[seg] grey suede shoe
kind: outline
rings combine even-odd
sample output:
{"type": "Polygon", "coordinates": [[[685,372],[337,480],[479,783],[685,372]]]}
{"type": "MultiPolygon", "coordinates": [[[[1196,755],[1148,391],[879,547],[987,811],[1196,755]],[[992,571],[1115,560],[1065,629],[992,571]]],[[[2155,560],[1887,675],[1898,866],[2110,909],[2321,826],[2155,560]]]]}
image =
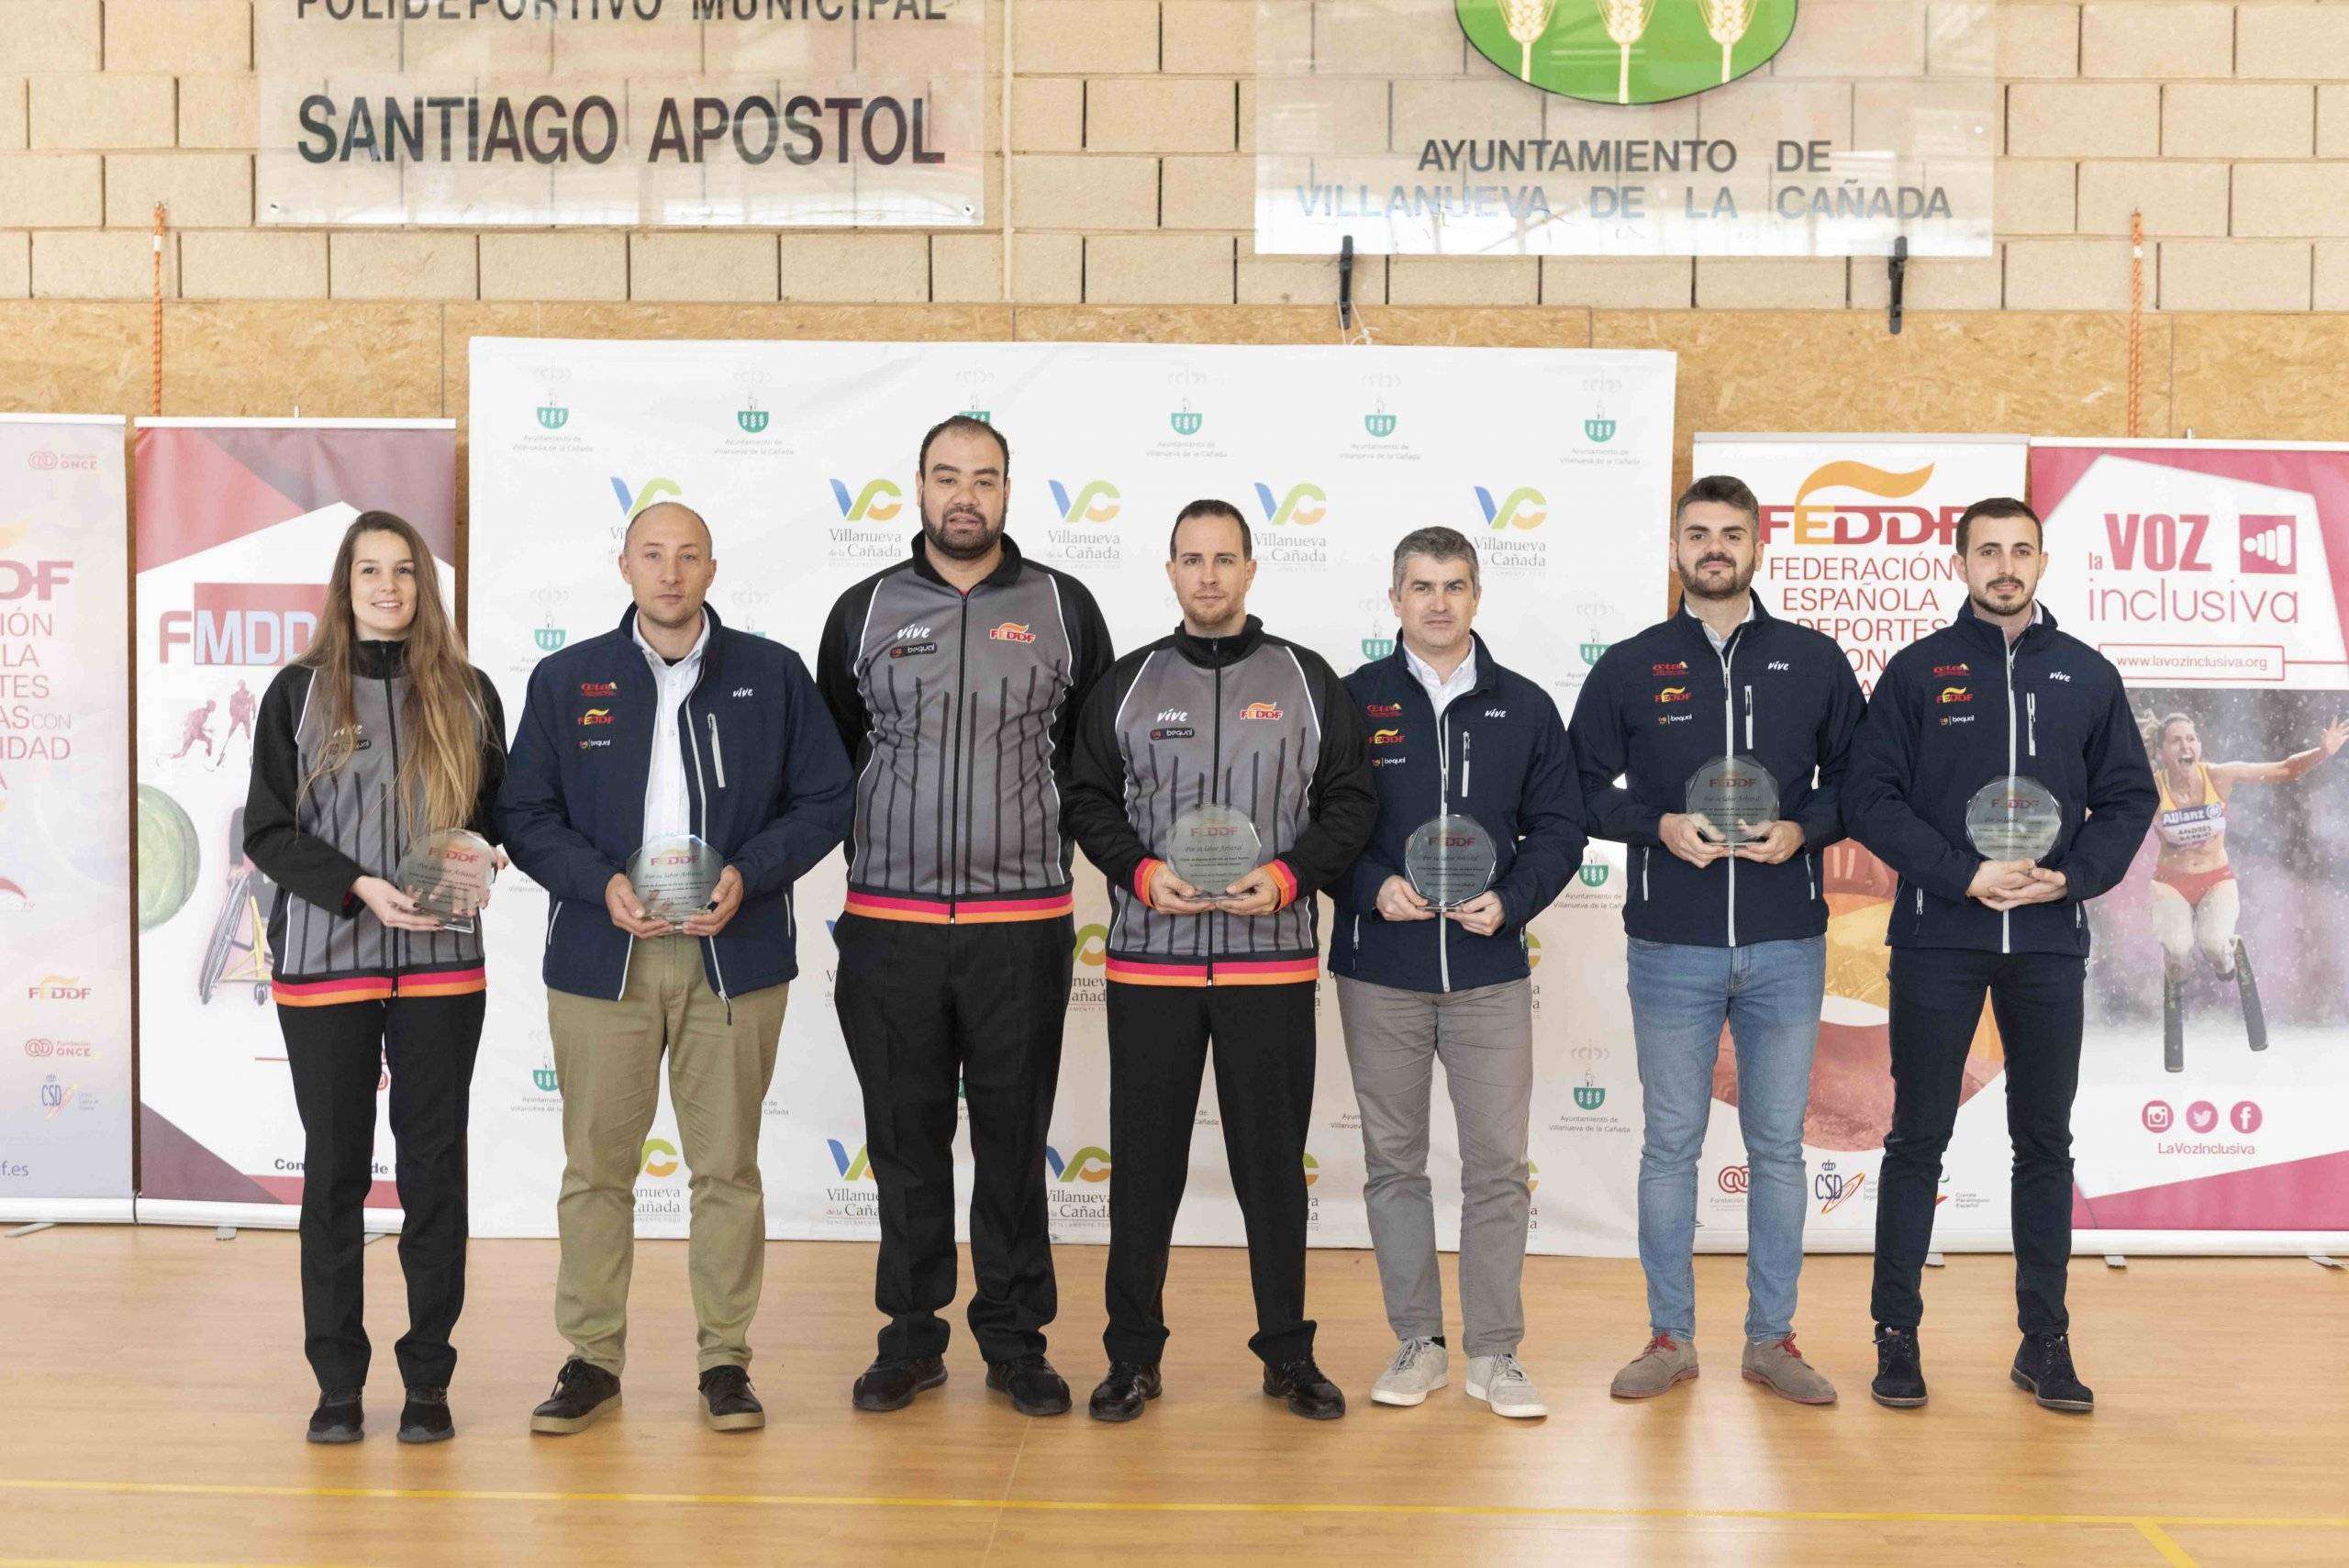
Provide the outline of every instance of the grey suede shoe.
{"type": "Polygon", "coordinates": [[[1747,1344],[1742,1356],[1742,1374],[1745,1380],[1765,1385],[1784,1398],[1800,1404],[1820,1406],[1835,1403],[1838,1396],[1831,1383],[1804,1360],[1796,1345],[1793,1334],[1780,1340],[1747,1344]]]}
{"type": "Polygon", "coordinates": [[[1658,1331],[1638,1357],[1616,1374],[1609,1388],[1612,1397],[1635,1400],[1660,1396],[1680,1383],[1698,1376],[1698,1356],[1693,1342],[1681,1342],[1666,1332],[1658,1331]]]}

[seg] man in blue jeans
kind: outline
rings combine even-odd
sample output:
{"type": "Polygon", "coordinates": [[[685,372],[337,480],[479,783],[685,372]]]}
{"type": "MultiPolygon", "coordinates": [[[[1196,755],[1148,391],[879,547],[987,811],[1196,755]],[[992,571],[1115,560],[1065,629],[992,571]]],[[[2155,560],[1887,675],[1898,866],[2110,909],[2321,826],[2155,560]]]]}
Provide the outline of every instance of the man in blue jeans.
{"type": "Polygon", "coordinates": [[[1631,849],[1625,913],[1630,996],[1645,1115],[1639,1189],[1640,1254],[1647,1283],[1652,1340],[1610,1385],[1618,1398],[1652,1398],[1697,1375],[1693,1261],[1698,1163],[1710,1116],[1713,1073],[1725,1021],[1735,1051],[1740,1124],[1750,1164],[1748,1291],[1742,1375],[1798,1404],[1831,1404],[1834,1386],[1801,1357],[1792,1333],[1807,1195],[1801,1136],[1824,986],[1826,906],[1818,853],[1843,836],[1838,795],[1863,701],[1844,652],[1829,637],[1768,614],[1750,587],[1762,556],[1757,501],[1741,480],[1713,475],[1694,483],[1675,505],[1673,559],[1684,591],[1681,612],[1606,652],[1585,685],[1569,728],[1592,837],[1621,840],[1631,849]],[[1776,810],[1768,819],[1718,823],[1697,809],[1691,787],[1699,774],[1775,784],[1776,810]]]}

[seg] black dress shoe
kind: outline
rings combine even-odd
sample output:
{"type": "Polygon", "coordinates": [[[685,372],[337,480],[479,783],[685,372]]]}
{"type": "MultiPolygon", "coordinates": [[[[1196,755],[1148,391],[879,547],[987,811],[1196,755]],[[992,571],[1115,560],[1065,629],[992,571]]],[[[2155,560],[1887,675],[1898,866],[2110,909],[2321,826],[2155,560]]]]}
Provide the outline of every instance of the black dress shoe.
{"type": "Polygon", "coordinates": [[[765,1426],[764,1409],[753,1393],[746,1370],[739,1365],[726,1364],[708,1369],[699,1375],[700,1402],[707,1425],[714,1431],[751,1430],[765,1426]]]}
{"type": "Polygon", "coordinates": [[[575,1356],[563,1363],[551,1396],[534,1408],[529,1428],[535,1433],[564,1435],[579,1432],[607,1412],[620,1407],[620,1383],[618,1377],[575,1356]]]}
{"type": "Polygon", "coordinates": [[[311,1443],[336,1444],[357,1442],[362,1436],[363,1422],[361,1388],[352,1387],[323,1391],[308,1424],[306,1440],[311,1443]]]}
{"type": "Polygon", "coordinates": [[[1878,1371],[1871,1385],[1871,1395],[1879,1405],[1896,1408],[1917,1408],[1927,1403],[1927,1389],[1921,1369],[1917,1332],[1914,1329],[1878,1325],[1875,1339],[1878,1352],[1878,1371]]]}
{"type": "Polygon", "coordinates": [[[396,1439],[402,1443],[419,1444],[447,1440],[455,1435],[445,1387],[417,1385],[407,1388],[396,1439]]]}
{"type": "Polygon", "coordinates": [[[2092,1413],[2095,1395],[2076,1374],[2066,1334],[2032,1334],[2024,1337],[2009,1373],[2014,1384],[2033,1393],[2040,1407],[2067,1413],[2092,1413]]]}
{"type": "Polygon", "coordinates": [[[860,1410],[881,1412],[898,1410],[909,1405],[918,1393],[942,1385],[948,1377],[941,1357],[932,1356],[912,1359],[878,1357],[854,1383],[852,1404],[860,1410]]]}
{"type": "Polygon", "coordinates": [[[1310,1356],[1266,1367],[1262,1389],[1266,1396],[1284,1399],[1291,1412],[1307,1419],[1324,1420],[1339,1418],[1346,1413],[1343,1393],[1325,1377],[1310,1356]]]}
{"type": "Polygon", "coordinates": [[[1089,1396],[1088,1413],[1097,1420],[1123,1423],[1143,1415],[1148,1400],[1159,1397],[1163,1391],[1159,1364],[1112,1361],[1105,1378],[1089,1396]]]}
{"type": "Polygon", "coordinates": [[[1067,1414],[1072,1407],[1070,1389],[1044,1355],[1038,1353],[1002,1362],[990,1362],[985,1385],[990,1390],[1008,1394],[1017,1412],[1035,1418],[1067,1414]]]}

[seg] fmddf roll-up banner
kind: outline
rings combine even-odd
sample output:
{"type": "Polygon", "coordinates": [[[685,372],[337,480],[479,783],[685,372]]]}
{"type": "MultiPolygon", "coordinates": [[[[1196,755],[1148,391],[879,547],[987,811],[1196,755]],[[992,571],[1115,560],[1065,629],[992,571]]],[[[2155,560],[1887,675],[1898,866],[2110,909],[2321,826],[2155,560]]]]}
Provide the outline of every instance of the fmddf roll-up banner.
{"type": "Polygon", "coordinates": [[[0,415],[0,1220],[128,1219],[131,1209],[132,999],[130,995],[129,695],[126,626],[124,422],[118,416],[0,415]]]}
{"type": "MultiPolygon", "coordinates": [[[[455,432],[453,421],[158,419],[139,421],[134,450],[137,530],[137,738],[140,1006],[140,1218],[291,1226],[302,1192],[304,1143],[270,993],[269,914],[278,890],[243,854],[243,815],[260,700],[278,671],[306,651],[316,632],[335,550],[351,519],[365,510],[395,511],[417,528],[437,556],[444,598],[454,605],[455,432]]],[[[379,1124],[370,1208],[392,1208],[393,1151],[388,1128],[379,1124]]]]}
{"type": "MultiPolygon", "coordinates": [[[[1773,613],[1815,628],[1840,643],[1864,690],[1869,690],[1894,652],[1951,619],[1965,597],[1953,543],[1957,517],[1982,496],[2022,495],[2027,447],[2021,436],[1699,434],[1693,439],[1692,473],[1733,474],[1750,484],[1761,505],[1764,553],[1753,586],[1773,613]]],[[[1873,1244],[1878,1173],[1892,1111],[1886,935],[1897,877],[1856,841],[1844,840],[1823,856],[1829,907],[1827,984],[1804,1139],[1811,1191],[1805,1237],[1813,1250],[1868,1250],[1873,1244]]],[[[1934,1241],[1949,1249],[2004,1249],[2011,1245],[2003,1084],[2004,1046],[1987,1006],[1969,1052],[1955,1133],[1948,1151],[1934,1241]]],[[[1746,1231],[1745,1161],[1736,1122],[1732,1041],[1724,1028],[1698,1194],[1704,1246],[1742,1248],[1746,1231]]]]}
{"type": "MultiPolygon", "coordinates": [[[[729,624],[790,643],[811,663],[821,621],[843,589],[904,557],[918,528],[913,474],[923,431],[957,411],[991,420],[1011,450],[1008,530],[1025,551],[1081,576],[1098,599],[1120,650],[1160,637],[1179,618],[1163,568],[1174,515],[1195,497],[1224,497],[1251,520],[1259,570],[1249,608],[1344,672],[1391,651],[1397,628],[1386,601],[1393,544],[1412,528],[1450,523],[1482,551],[1482,630],[1495,657],[1539,680],[1564,711],[1604,647],[1662,613],[1659,542],[1669,504],[1675,360],[1668,353],[1353,347],[474,340],[470,353],[470,646],[518,721],[529,669],[548,652],[618,626],[629,601],[615,565],[627,519],[648,500],[676,497],[709,519],[718,568],[709,601],[729,624]]],[[[1535,1249],[1627,1253],[1631,1250],[1639,1111],[1624,988],[1620,847],[1602,844],[1557,905],[1536,919],[1535,1249]]],[[[844,867],[836,854],[799,884],[798,961],[761,1147],[772,1236],[865,1238],[878,1234],[859,1095],[834,1017],[831,920],[842,903],[844,867]]],[[[481,1234],[551,1235],[563,1156],[540,976],[546,898],[516,871],[502,878],[485,922],[491,986],[473,1115],[473,1223],[481,1234]]],[[[1102,879],[1079,863],[1074,992],[1047,1162],[1056,1237],[1103,1240],[1116,1155],[1108,1135],[1102,879]]],[[[1308,1170],[1315,1236],[1325,1244],[1364,1245],[1360,1132],[1327,979],[1308,1170]]],[[[1241,1240],[1211,1084],[1202,1102],[1179,1240],[1241,1240]]],[[[637,1194],[640,1234],[683,1235],[688,1171],[665,1101],[644,1147],[637,1194]]],[[[1450,1116],[1438,1110],[1430,1168],[1446,1245],[1456,1224],[1458,1161],[1450,1116]]]]}
{"type": "Polygon", "coordinates": [[[2349,447],[2201,441],[2034,441],[2031,458],[2032,500],[2046,519],[2049,602],[2065,623],[2119,666],[2161,795],[2154,828],[2125,880],[2090,908],[2096,934],[2087,983],[2087,1041],[2076,1118],[2076,1224],[2107,1232],[2106,1250],[2338,1251],[2349,1238],[2349,447]]]}

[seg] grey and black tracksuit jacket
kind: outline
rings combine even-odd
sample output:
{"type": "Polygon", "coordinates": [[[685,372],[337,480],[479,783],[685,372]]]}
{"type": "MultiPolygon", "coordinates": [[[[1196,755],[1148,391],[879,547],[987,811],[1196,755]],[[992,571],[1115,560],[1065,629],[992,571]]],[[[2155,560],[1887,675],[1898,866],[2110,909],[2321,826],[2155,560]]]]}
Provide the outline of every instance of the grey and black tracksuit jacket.
{"type": "MultiPolygon", "coordinates": [[[[352,678],[359,747],[348,764],[302,791],[330,740],[324,704],[313,701],[315,670],[301,663],[283,668],[266,690],[255,730],[252,771],[244,815],[244,852],[280,889],[267,920],[276,1002],[281,1006],[309,1006],[410,995],[450,995],[484,989],[481,933],[389,931],[349,890],[360,876],[394,876],[423,817],[420,788],[402,812],[395,800],[395,781],[416,731],[403,642],[362,641],[354,644],[352,678]]],[[[501,840],[493,810],[507,762],[502,710],[494,684],[475,669],[481,756],[479,794],[466,827],[494,842],[501,840]]]]}

